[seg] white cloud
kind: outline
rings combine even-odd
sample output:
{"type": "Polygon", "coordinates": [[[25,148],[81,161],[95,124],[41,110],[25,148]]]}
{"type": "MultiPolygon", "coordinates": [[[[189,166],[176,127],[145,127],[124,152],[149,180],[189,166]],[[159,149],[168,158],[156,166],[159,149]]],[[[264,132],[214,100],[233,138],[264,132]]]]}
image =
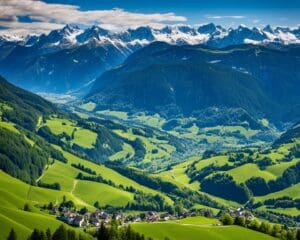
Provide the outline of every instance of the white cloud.
{"type": "Polygon", "coordinates": [[[206,15],[205,17],[208,19],[242,19],[246,18],[246,16],[238,15],[226,15],[228,16],[220,15],[206,15]]]}
{"type": "Polygon", "coordinates": [[[166,23],[175,23],[188,21],[185,17],[176,15],[173,13],[164,13],[162,14],[158,13],[148,14],[128,12],[122,9],[100,10],[96,10],[84,11],[80,10],[79,6],[66,4],[58,4],[48,3],[38,0],[0,0],[0,26],[6,28],[9,32],[19,33],[46,32],[50,30],[58,28],[66,24],[73,24],[90,25],[95,24],[108,27],[115,29],[133,28],[143,25],[153,25],[157,26],[166,23]],[[25,16],[33,21],[32,23],[25,23],[18,20],[20,16],[25,16]]]}

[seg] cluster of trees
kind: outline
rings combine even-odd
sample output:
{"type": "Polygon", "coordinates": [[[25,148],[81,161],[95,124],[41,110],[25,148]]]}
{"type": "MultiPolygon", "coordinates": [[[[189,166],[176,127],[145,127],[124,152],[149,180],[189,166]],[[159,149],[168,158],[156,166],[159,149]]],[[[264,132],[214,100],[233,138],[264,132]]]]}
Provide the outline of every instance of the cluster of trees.
{"type": "Polygon", "coordinates": [[[290,167],[283,172],[282,176],[274,180],[267,182],[263,178],[259,177],[253,177],[247,180],[246,183],[247,186],[252,192],[255,196],[260,196],[268,194],[272,192],[280,191],[281,190],[291,186],[296,183],[300,182],[300,162],[295,165],[290,167]]]}
{"type": "Polygon", "coordinates": [[[40,187],[47,188],[49,189],[60,190],[61,188],[60,184],[56,182],[51,184],[42,182],[43,181],[40,181],[36,184],[40,187]]]}
{"type": "Polygon", "coordinates": [[[25,139],[22,135],[13,132],[3,128],[0,128],[0,169],[14,177],[18,178],[25,182],[29,183],[34,184],[35,180],[41,175],[43,170],[45,166],[48,162],[48,154],[41,149],[30,145],[25,139]]]}
{"type": "Polygon", "coordinates": [[[282,176],[276,179],[277,180],[272,180],[268,182],[269,188],[270,186],[270,191],[273,192],[279,191],[299,182],[300,182],[300,162],[299,162],[295,165],[290,167],[283,172],[282,176]]]}
{"type": "Polygon", "coordinates": [[[135,156],[134,154],[135,161],[142,161],[144,158],[146,154],[146,149],[143,142],[140,138],[136,138],[135,140],[131,141],[130,142],[131,146],[133,147],[135,151],[135,156]]]}
{"type": "Polygon", "coordinates": [[[261,160],[257,161],[257,164],[260,170],[265,170],[266,168],[267,167],[273,164],[272,158],[271,160],[269,157],[265,157],[261,160]]]}
{"type": "Polygon", "coordinates": [[[52,133],[49,127],[47,126],[43,126],[39,128],[38,133],[38,134],[49,142],[57,145],[61,146],[63,142],[62,143],[61,138],[63,138],[68,134],[64,133],[60,134],[61,135],[56,135],[52,134],[52,133]]]}
{"type": "Polygon", "coordinates": [[[93,176],[88,176],[84,175],[80,172],[79,172],[76,178],[80,180],[83,180],[96,182],[103,183],[114,187],[118,187],[117,186],[112,180],[108,180],[104,179],[101,175],[93,176]]]}
{"type": "Polygon", "coordinates": [[[245,182],[246,186],[250,189],[254,196],[262,196],[270,192],[269,186],[268,185],[264,178],[258,177],[252,177],[245,182]]]}
{"type": "Polygon", "coordinates": [[[236,225],[244,227],[270,235],[274,237],[279,238],[283,240],[300,240],[300,229],[288,229],[281,226],[277,224],[271,224],[267,222],[260,222],[256,219],[248,220],[243,216],[239,216],[233,217],[228,213],[223,213],[220,218],[220,221],[225,225],[236,225]]]}
{"type": "Polygon", "coordinates": [[[97,133],[97,138],[93,148],[89,149],[84,149],[85,154],[87,155],[89,159],[93,160],[95,162],[99,162],[99,158],[102,163],[108,159],[107,155],[108,156],[109,156],[113,154],[122,150],[122,146],[123,144],[119,136],[112,131],[105,127],[98,124],[93,123],[84,121],[78,121],[78,126],[88,129],[96,133],[97,133]]]}
{"type": "MultiPolygon", "coordinates": [[[[54,148],[47,142],[42,138],[34,133],[27,130],[17,125],[17,128],[20,134],[16,133],[0,127],[0,169],[1,169],[12,176],[18,178],[23,181],[30,184],[34,185],[36,184],[35,180],[41,175],[44,168],[46,164],[51,164],[48,159],[51,158],[64,162],[67,162],[67,160],[62,153],[54,148]],[[25,139],[24,135],[29,139],[35,143],[32,145],[25,139]]],[[[57,185],[52,187],[57,188],[57,185]]]]}
{"type": "Polygon", "coordinates": [[[88,173],[92,175],[96,175],[96,172],[93,170],[89,168],[84,166],[84,165],[79,163],[77,164],[72,163],[71,166],[80,170],[84,172],[88,173]]]}
{"type": "Polygon", "coordinates": [[[1,77],[0,78],[0,100],[8,104],[12,108],[3,111],[2,116],[3,119],[13,122],[31,131],[35,130],[38,121],[39,115],[46,115],[57,111],[55,107],[51,103],[36,95],[14,86],[1,77]]]}
{"type": "Polygon", "coordinates": [[[204,178],[212,173],[219,171],[227,171],[235,167],[236,166],[231,166],[228,164],[222,165],[224,166],[220,166],[212,164],[205,167],[199,171],[196,170],[196,169],[193,171],[188,171],[189,175],[191,179],[190,178],[190,183],[197,181],[202,182],[202,181],[204,178]]]}
{"type": "MultiPolygon", "coordinates": [[[[294,157],[296,158],[300,158],[300,144],[297,144],[290,149],[290,153],[289,154],[290,158],[294,157]]],[[[300,127],[299,130],[300,132],[300,127]]]]}
{"type": "Polygon", "coordinates": [[[276,212],[273,212],[270,210],[266,211],[253,211],[256,216],[260,218],[265,219],[271,222],[281,224],[285,226],[295,227],[299,226],[300,218],[300,216],[293,216],[280,213],[276,212]]]}
{"type": "MultiPolygon", "coordinates": [[[[63,225],[61,225],[52,233],[50,229],[49,228],[45,231],[34,229],[30,236],[29,235],[28,240],[84,240],[91,239],[86,236],[86,234],[78,234],[73,230],[69,228],[68,229],[63,225]]],[[[7,238],[7,240],[16,240],[18,239],[18,235],[14,229],[11,229],[11,230],[7,238]]]]}
{"type": "Polygon", "coordinates": [[[172,208],[170,205],[166,204],[164,198],[157,194],[156,195],[148,194],[144,193],[140,191],[138,191],[134,194],[134,198],[135,202],[133,203],[128,203],[126,207],[125,208],[129,210],[133,210],[150,211],[163,211],[172,212],[172,208]]]}
{"type": "Polygon", "coordinates": [[[99,230],[97,231],[96,236],[97,240],[147,240],[152,240],[152,238],[147,238],[143,235],[136,232],[129,226],[131,225],[124,227],[119,227],[118,222],[114,220],[112,220],[111,224],[108,228],[102,223],[100,226],[99,230]]]}
{"type": "Polygon", "coordinates": [[[234,181],[233,177],[225,173],[217,173],[211,177],[204,179],[201,183],[201,189],[206,192],[226,199],[235,201],[240,203],[244,203],[248,201],[249,200],[251,195],[249,189],[243,184],[238,184],[234,181]]]}
{"type": "Polygon", "coordinates": [[[35,145],[39,147],[51,157],[62,162],[67,163],[67,159],[63,156],[62,152],[54,148],[43,138],[39,136],[34,133],[19,127],[18,126],[18,130],[25,134],[25,135],[35,143],[35,145]]]}
{"type": "Polygon", "coordinates": [[[295,207],[299,209],[300,209],[300,199],[296,199],[294,200],[293,198],[286,196],[283,197],[275,199],[269,199],[264,201],[264,204],[270,206],[274,207],[275,208],[291,208],[295,207]]]}

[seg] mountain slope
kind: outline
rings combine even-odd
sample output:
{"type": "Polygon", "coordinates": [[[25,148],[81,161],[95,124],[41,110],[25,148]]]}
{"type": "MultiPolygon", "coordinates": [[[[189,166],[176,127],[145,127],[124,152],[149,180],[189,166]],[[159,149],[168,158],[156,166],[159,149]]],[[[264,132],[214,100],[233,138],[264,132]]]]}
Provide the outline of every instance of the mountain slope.
{"type": "Polygon", "coordinates": [[[230,47],[222,50],[218,50],[200,46],[172,46],[162,43],[155,43],[136,52],[129,57],[122,66],[105,73],[96,81],[87,99],[98,104],[98,109],[104,109],[111,105],[115,110],[133,109],[157,112],[171,116],[181,113],[189,116],[193,112],[211,107],[226,108],[242,108],[257,118],[266,117],[276,121],[281,120],[290,121],[298,118],[298,111],[300,99],[299,90],[300,75],[297,69],[300,52],[298,46],[280,50],[276,50],[258,46],[247,45],[230,47]],[[294,114],[287,115],[290,111],[294,114]]]}
{"type": "Polygon", "coordinates": [[[269,26],[263,29],[253,28],[251,29],[244,26],[240,26],[235,29],[225,29],[220,26],[216,26],[212,24],[202,25],[198,29],[188,26],[170,26],[160,29],[151,28],[146,26],[119,32],[114,32],[95,26],[85,29],[81,29],[75,26],[66,25],[64,28],[52,31],[48,34],[28,36],[23,39],[17,39],[4,36],[0,36],[0,73],[16,84],[32,91],[53,93],[63,93],[80,90],[81,94],[88,91],[91,83],[102,73],[120,64],[133,52],[153,42],[160,41],[175,45],[183,45],[187,44],[192,45],[203,44],[218,48],[247,43],[272,45],[273,47],[280,48],[286,45],[299,43],[299,29],[294,29],[272,28],[269,26]]]}
{"type": "Polygon", "coordinates": [[[51,113],[55,113],[57,110],[51,103],[36,95],[15,86],[9,83],[3,78],[0,75],[0,101],[5,104],[9,104],[10,108],[2,109],[2,117],[7,119],[24,127],[30,130],[34,130],[38,122],[39,117],[44,114],[46,115],[51,113]]]}

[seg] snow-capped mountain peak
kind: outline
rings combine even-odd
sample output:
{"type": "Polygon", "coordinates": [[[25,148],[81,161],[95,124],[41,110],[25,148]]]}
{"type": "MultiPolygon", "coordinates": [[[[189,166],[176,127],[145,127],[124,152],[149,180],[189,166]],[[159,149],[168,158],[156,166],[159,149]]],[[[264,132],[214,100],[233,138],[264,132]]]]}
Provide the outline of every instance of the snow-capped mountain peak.
{"type": "Polygon", "coordinates": [[[173,44],[206,44],[215,47],[225,47],[231,45],[255,42],[255,44],[264,44],[274,42],[278,44],[295,44],[300,43],[300,28],[295,29],[291,29],[287,27],[280,27],[272,28],[269,24],[262,29],[255,27],[251,29],[244,25],[241,25],[236,28],[232,28],[226,29],[212,23],[208,24],[202,25],[197,28],[185,25],[177,26],[169,26],[159,29],[152,28],[148,26],[142,26],[135,29],[130,29],[118,32],[114,32],[97,26],[93,26],[85,29],[81,29],[77,26],[71,25],[67,25],[61,29],[51,31],[48,35],[43,34],[39,36],[31,36],[24,38],[18,38],[15,36],[1,36],[1,41],[7,41],[26,42],[24,45],[29,46],[36,45],[40,48],[58,48],[58,49],[71,47],[75,45],[81,45],[91,43],[98,45],[110,43],[122,46],[126,48],[134,48],[138,46],[143,46],[155,41],[161,41],[173,44]]]}

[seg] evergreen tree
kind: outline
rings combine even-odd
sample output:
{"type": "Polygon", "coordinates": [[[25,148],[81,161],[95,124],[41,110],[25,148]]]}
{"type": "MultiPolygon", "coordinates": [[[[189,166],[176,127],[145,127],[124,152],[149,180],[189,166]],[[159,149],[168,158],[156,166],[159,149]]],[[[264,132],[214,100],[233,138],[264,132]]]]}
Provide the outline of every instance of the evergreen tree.
{"type": "Polygon", "coordinates": [[[67,236],[68,238],[66,239],[71,240],[77,240],[75,231],[70,229],[67,231],[67,236]]]}
{"type": "Polygon", "coordinates": [[[8,238],[7,236],[7,240],[17,240],[17,235],[14,229],[12,228],[10,232],[8,238]]]}
{"type": "Polygon", "coordinates": [[[298,229],[296,233],[296,240],[300,240],[300,229],[298,229]]]}
{"type": "Polygon", "coordinates": [[[47,240],[51,240],[52,238],[51,230],[48,228],[46,231],[46,238],[47,240]]]}
{"type": "Polygon", "coordinates": [[[97,233],[97,240],[109,240],[109,237],[108,232],[103,222],[102,221],[99,229],[97,233]]]}
{"type": "Polygon", "coordinates": [[[28,240],[40,240],[40,232],[36,229],[34,229],[31,235],[28,240]]]}
{"type": "Polygon", "coordinates": [[[67,240],[67,238],[68,240],[67,235],[68,237],[67,232],[64,226],[62,224],[54,233],[52,237],[52,240],[67,240]]]}

